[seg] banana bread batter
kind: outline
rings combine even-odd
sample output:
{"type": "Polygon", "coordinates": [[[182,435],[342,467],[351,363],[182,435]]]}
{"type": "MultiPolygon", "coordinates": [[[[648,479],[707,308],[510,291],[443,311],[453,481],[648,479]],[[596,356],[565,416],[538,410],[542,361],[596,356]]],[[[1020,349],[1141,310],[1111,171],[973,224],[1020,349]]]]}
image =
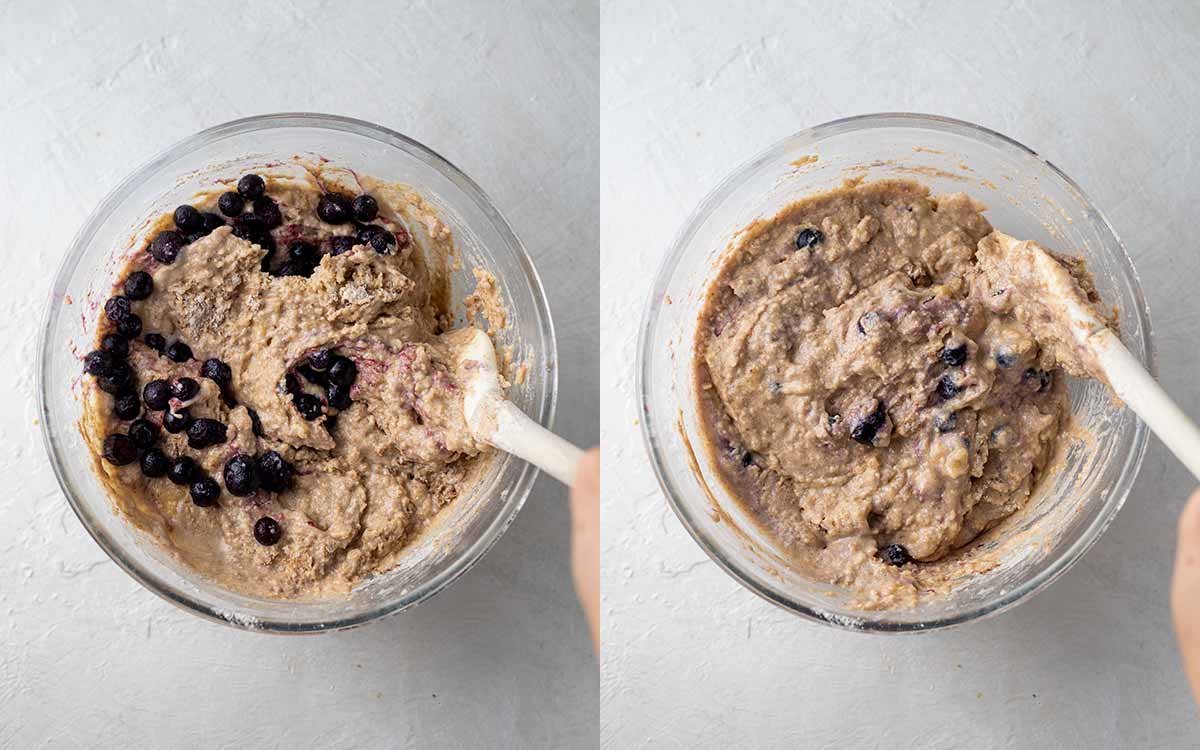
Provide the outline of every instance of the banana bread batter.
{"type": "MultiPolygon", "coordinates": [[[[708,291],[698,336],[696,374],[710,447],[725,483],[808,574],[849,589],[863,608],[909,607],[939,585],[923,578],[924,563],[942,559],[1021,507],[1045,472],[1069,414],[1063,371],[1064,358],[1072,374],[1089,375],[1087,365],[1072,358],[1072,346],[1049,324],[1037,298],[1037,279],[1020,276],[1020,265],[1007,262],[980,205],[964,194],[931,197],[925,186],[909,181],[883,181],[831,191],[792,204],[773,218],[747,226],[708,291]]],[[[1082,261],[1055,255],[1091,305],[1099,301],[1082,261]]]]}

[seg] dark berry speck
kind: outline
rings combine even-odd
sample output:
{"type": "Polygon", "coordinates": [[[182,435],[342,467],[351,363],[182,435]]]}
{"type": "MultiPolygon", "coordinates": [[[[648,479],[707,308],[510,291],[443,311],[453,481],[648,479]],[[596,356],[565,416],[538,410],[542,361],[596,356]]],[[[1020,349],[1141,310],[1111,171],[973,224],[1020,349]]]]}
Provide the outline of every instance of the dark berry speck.
{"type": "Polygon", "coordinates": [[[255,436],[260,437],[264,435],[263,427],[258,413],[253,408],[246,408],[251,421],[252,431],[255,436]]]}
{"type": "Polygon", "coordinates": [[[161,411],[167,409],[171,395],[170,392],[170,386],[166,380],[156,379],[146,384],[143,389],[142,396],[147,408],[154,411],[161,411]]]}
{"type": "Polygon", "coordinates": [[[294,471],[292,464],[285,459],[277,451],[267,451],[258,457],[257,462],[258,475],[262,488],[271,492],[281,492],[290,488],[292,484],[294,471]]]}
{"type": "Polygon", "coordinates": [[[237,190],[243,198],[250,200],[257,198],[263,195],[265,191],[265,181],[258,174],[247,174],[240,178],[237,185],[237,190]]]}
{"type": "Polygon", "coordinates": [[[326,349],[320,349],[310,354],[307,359],[308,366],[317,371],[323,371],[327,370],[333,361],[335,355],[332,350],[326,349]]]}
{"type": "Polygon", "coordinates": [[[157,333],[147,333],[143,338],[143,342],[150,348],[156,351],[160,354],[164,354],[166,347],[166,342],[165,337],[157,333]]]}
{"type": "Polygon", "coordinates": [[[124,296],[132,300],[143,300],[151,296],[153,289],[153,279],[151,275],[144,271],[134,271],[127,276],[123,285],[124,296]]]}
{"type": "Polygon", "coordinates": [[[187,429],[188,446],[196,449],[200,449],[226,442],[227,437],[227,429],[226,425],[216,420],[208,418],[198,418],[193,421],[187,429]]]}
{"type": "Polygon", "coordinates": [[[189,487],[189,493],[194,504],[200,507],[210,507],[216,504],[220,494],[220,486],[213,478],[205,476],[192,482],[189,487]]]}
{"type": "Polygon", "coordinates": [[[256,521],[253,528],[253,533],[257,542],[265,546],[271,546],[279,542],[282,536],[282,529],[279,523],[270,517],[264,516],[256,521]]]}
{"type": "Polygon", "coordinates": [[[265,195],[254,200],[253,205],[253,214],[259,217],[267,229],[273,229],[282,225],[283,221],[282,214],[276,202],[265,195]]]}
{"type": "Polygon", "coordinates": [[[1023,379],[1028,383],[1035,387],[1037,392],[1042,392],[1051,386],[1053,379],[1052,373],[1042,370],[1033,368],[1029,368],[1023,374],[1023,379]]]}
{"type": "Polygon", "coordinates": [[[154,259],[165,264],[172,264],[177,258],[186,241],[182,234],[174,230],[168,230],[157,235],[150,244],[149,251],[154,259]]]}
{"type": "Polygon", "coordinates": [[[940,360],[949,367],[961,367],[966,361],[968,354],[968,348],[965,342],[954,346],[948,345],[944,347],[939,356],[940,360]]]}
{"type": "Polygon", "coordinates": [[[352,210],[355,220],[363,222],[369,222],[374,220],[378,214],[378,203],[372,196],[365,194],[355,197],[352,203],[352,210]]]}
{"type": "Polygon", "coordinates": [[[349,387],[340,385],[335,383],[329,385],[327,392],[327,398],[329,406],[339,410],[343,410],[349,408],[352,403],[349,387]]]}
{"type": "Polygon", "coordinates": [[[116,323],[116,329],[118,334],[127,339],[135,339],[142,334],[143,325],[141,317],[133,313],[131,313],[116,323]]]}
{"type": "Polygon", "coordinates": [[[201,375],[215,382],[220,386],[224,387],[231,384],[232,376],[232,371],[228,364],[216,358],[211,358],[204,361],[201,368],[201,375]]]}
{"type": "Polygon", "coordinates": [[[171,482],[178,485],[186,485],[190,483],[194,477],[198,474],[199,468],[195,461],[191,457],[185,456],[176,457],[171,463],[167,475],[171,482]]]}
{"type": "Polygon", "coordinates": [[[957,427],[957,411],[944,414],[938,414],[933,421],[933,425],[936,431],[940,433],[944,433],[952,431],[957,427]]]}
{"type": "Polygon", "coordinates": [[[229,217],[235,217],[241,214],[245,203],[243,196],[236,192],[230,191],[222,194],[218,200],[218,207],[221,213],[229,217]]]}
{"type": "Polygon", "coordinates": [[[317,214],[322,221],[329,224],[343,224],[350,220],[352,215],[352,208],[351,201],[347,196],[337,193],[330,192],[323,195],[318,203],[317,214]]]}
{"type": "Polygon", "coordinates": [[[157,441],[159,437],[159,427],[155,424],[145,419],[136,419],[130,425],[128,429],[128,437],[139,447],[144,449],[153,446],[157,441]]]}
{"type": "Polygon", "coordinates": [[[113,464],[119,466],[128,464],[138,459],[138,449],[135,443],[128,436],[120,434],[115,434],[107,436],[103,445],[102,455],[104,459],[113,464]]]}
{"type": "Polygon", "coordinates": [[[876,410],[851,428],[851,438],[864,445],[872,445],[878,431],[886,423],[886,411],[881,403],[876,410]]]}
{"type": "Polygon", "coordinates": [[[182,408],[177,410],[167,410],[164,415],[163,420],[164,429],[169,433],[176,434],[183,432],[191,425],[192,419],[190,415],[190,411],[186,408],[182,408]]]}
{"type": "Polygon", "coordinates": [[[130,391],[116,396],[114,401],[113,412],[115,416],[122,420],[132,420],[139,416],[141,412],[141,402],[138,396],[135,392],[130,391]]]}
{"type": "Polygon", "coordinates": [[[938,396],[944,400],[949,400],[955,397],[960,393],[961,389],[953,380],[949,375],[944,375],[938,382],[936,389],[938,396]]]}
{"type": "Polygon", "coordinates": [[[197,209],[190,205],[180,205],[175,210],[173,216],[174,222],[177,228],[185,233],[189,233],[199,230],[203,224],[203,219],[201,214],[197,209]]]}
{"type": "Polygon", "coordinates": [[[997,365],[1001,368],[1008,368],[1012,366],[1016,363],[1017,359],[1016,355],[1008,349],[1000,349],[995,353],[994,358],[997,365]]]}
{"type": "Polygon", "coordinates": [[[188,345],[181,341],[176,341],[168,346],[166,353],[167,358],[172,361],[178,363],[183,363],[192,359],[193,355],[192,351],[188,345]]]}
{"type": "Polygon", "coordinates": [[[101,390],[112,395],[120,395],[134,388],[137,382],[132,369],[127,362],[120,360],[112,363],[111,367],[103,374],[98,376],[97,383],[101,390]]]}
{"type": "Polygon", "coordinates": [[[114,324],[119,322],[132,314],[132,310],[130,300],[124,296],[117,295],[107,300],[104,307],[106,317],[114,324]]]}
{"type": "Polygon", "coordinates": [[[903,545],[897,544],[891,544],[881,550],[880,555],[884,562],[897,567],[902,566],[912,561],[912,559],[907,550],[903,545]]]}
{"type": "Polygon", "coordinates": [[[226,461],[223,471],[223,476],[226,488],[233,496],[244,497],[250,495],[259,487],[259,480],[257,467],[253,458],[245,454],[237,454],[226,461]]]}
{"type": "Polygon", "coordinates": [[[384,231],[376,234],[370,239],[370,243],[371,247],[381,254],[388,254],[396,244],[395,237],[389,232],[384,231]]]}
{"type": "Polygon", "coordinates": [[[114,362],[113,356],[106,351],[96,350],[87,354],[84,359],[84,371],[88,374],[99,377],[108,374],[112,369],[114,362]]]}
{"type": "Polygon", "coordinates": [[[357,243],[354,237],[348,236],[334,236],[330,242],[330,254],[334,256],[340,255],[350,251],[357,243]]]}
{"type": "Polygon", "coordinates": [[[330,365],[328,379],[332,383],[348,387],[354,384],[357,377],[357,367],[353,361],[346,357],[342,356],[337,356],[330,365]]]}
{"type": "Polygon", "coordinates": [[[820,230],[813,228],[805,228],[798,233],[795,241],[797,249],[807,249],[821,243],[825,239],[824,235],[820,230]]]}
{"type": "Polygon", "coordinates": [[[165,476],[170,466],[170,461],[164,452],[158,448],[151,448],[143,453],[140,459],[140,466],[142,474],[152,478],[165,476]]]}
{"type": "Polygon", "coordinates": [[[172,382],[171,387],[171,393],[172,397],[181,401],[186,401],[192,398],[198,394],[200,389],[199,383],[195,379],[188,377],[181,377],[172,382]]]}
{"type": "Polygon", "coordinates": [[[127,358],[129,351],[129,341],[126,339],[117,335],[107,334],[101,339],[101,351],[106,353],[115,360],[127,358]]]}
{"type": "Polygon", "coordinates": [[[317,419],[323,412],[321,400],[317,396],[307,393],[302,393],[295,397],[294,402],[297,409],[303,418],[309,421],[317,419]]]}

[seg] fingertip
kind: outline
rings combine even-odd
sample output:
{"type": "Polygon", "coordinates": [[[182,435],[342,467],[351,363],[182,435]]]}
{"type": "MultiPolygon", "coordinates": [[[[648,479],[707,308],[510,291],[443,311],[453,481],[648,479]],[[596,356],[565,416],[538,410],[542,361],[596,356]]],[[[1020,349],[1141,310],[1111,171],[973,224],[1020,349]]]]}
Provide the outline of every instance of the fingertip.
{"type": "Polygon", "coordinates": [[[1200,490],[1196,490],[1190,497],[1179,516],[1177,533],[1181,548],[1186,547],[1200,547],[1200,490]]]}

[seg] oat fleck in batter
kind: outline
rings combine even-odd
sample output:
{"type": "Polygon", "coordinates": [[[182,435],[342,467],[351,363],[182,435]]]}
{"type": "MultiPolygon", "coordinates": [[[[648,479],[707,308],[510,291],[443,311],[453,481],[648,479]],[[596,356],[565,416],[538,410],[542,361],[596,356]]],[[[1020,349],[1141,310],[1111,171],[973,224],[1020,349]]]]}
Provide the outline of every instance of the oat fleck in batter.
{"type": "MultiPolygon", "coordinates": [[[[923,577],[926,562],[942,559],[1021,507],[1044,474],[1069,413],[1061,357],[1071,349],[1044,321],[1035,279],[1019,277],[1020,264],[1006,264],[980,205],[964,194],[931,197],[925,186],[909,181],[884,181],[840,189],[796,202],[771,219],[748,226],[710,288],[700,322],[696,371],[710,444],[726,484],[813,577],[850,588],[862,608],[910,607],[939,584],[923,577]]],[[[1081,261],[1057,256],[1090,302],[1099,301],[1081,261]]]]}

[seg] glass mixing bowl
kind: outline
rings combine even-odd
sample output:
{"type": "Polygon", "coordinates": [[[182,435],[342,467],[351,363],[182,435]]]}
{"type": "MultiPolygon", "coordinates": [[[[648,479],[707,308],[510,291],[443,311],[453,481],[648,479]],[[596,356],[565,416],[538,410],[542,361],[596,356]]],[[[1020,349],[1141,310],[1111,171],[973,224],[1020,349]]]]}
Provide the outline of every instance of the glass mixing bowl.
{"type": "Polygon", "coordinates": [[[969,553],[998,563],[988,572],[961,578],[950,595],[905,610],[867,611],[851,608],[846,590],[808,579],[790,567],[783,552],[718,481],[700,428],[692,370],[697,319],[704,294],[722,256],[741,229],[804,196],[836,187],[849,178],[909,177],[924,183],[936,193],[966,192],[989,206],[985,215],[998,230],[1085,258],[1104,299],[1119,310],[1122,340],[1145,367],[1153,367],[1150,315],[1132,263],[1107,220],[1071,179],[1027,147],[983,127],[940,117],[910,114],[875,114],[840,120],[805,130],[777,143],[736,170],[703,200],[679,233],[659,271],[641,323],[637,371],[643,433],[660,485],[685,528],[714,561],[752,592],[804,618],[856,630],[903,633],[945,627],[996,614],[1042,590],[1080,558],[1110,524],[1128,494],[1147,447],[1148,431],[1132,413],[1113,402],[1102,383],[1081,380],[1070,382],[1071,409],[1082,434],[1068,438],[1061,469],[1041,482],[1026,508],[968,546],[969,553]]]}
{"type": "Polygon", "coordinates": [[[497,277],[509,315],[509,327],[500,333],[498,345],[512,347],[516,359],[528,365],[528,379],[508,392],[515,403],[545,426],[551,426],[555,409],[557,380],[555,340],[547,300],[530,258],[504,218],[476,184],[448,161],[411,138],[367,122],[329,115],[298,113],[253,117],[216,126],[185,139],[134,172],[103,200],[78,233],[56,276],[46,311],[39,355],[39,402],[46,448],[62,490],[87,531],[116,563],[152,592],[203,617],[242,628],[278,632],[311,632],[350,627],[412,606],[438,593],[477,562],[508,528],[524,502],[538,473],[535,468],[506,454],[496,455],[475,490],[442,510],[432,531],[417,538],[392,572],[368,580],[345,597],[306,601],[284,602],[242,595],[200,577],[118,515],[96,477],[78,423],[81,413],[82,354],[92,349],[96,320],[132,238],[143,238],[146,220],[187,201],[218,177],[235,177],[255,168],[309,155],[387,181],[411,184],[429,201],[454,234],[462,262],[450,277],[456,302],[474,286],[471,267],[484,267],[497,277]]]}

